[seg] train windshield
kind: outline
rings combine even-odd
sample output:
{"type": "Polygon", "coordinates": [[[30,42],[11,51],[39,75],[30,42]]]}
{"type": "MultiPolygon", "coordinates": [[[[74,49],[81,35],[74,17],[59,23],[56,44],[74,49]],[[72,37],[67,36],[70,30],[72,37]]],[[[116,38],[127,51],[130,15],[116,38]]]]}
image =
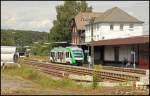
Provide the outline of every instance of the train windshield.
{"type": "Polygon", "coordinates": [[[83,57],[83,53],[82,50],[73,50],[74,57],[81,58],[83,57]]]}

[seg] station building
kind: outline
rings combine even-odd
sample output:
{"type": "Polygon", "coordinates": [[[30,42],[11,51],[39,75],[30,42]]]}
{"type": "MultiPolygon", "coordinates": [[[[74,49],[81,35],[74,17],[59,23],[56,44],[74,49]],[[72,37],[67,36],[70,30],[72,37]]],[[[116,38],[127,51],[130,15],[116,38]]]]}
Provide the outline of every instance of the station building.
{"type": "MultiPolygon", "coordinates": [[[[94,60],[95,64],[109,65],[114,66],[124,66],[122,62],[125,59],[129,62],[133,64],[135,61],[136,67],[137,68],[148,69],[149,67],[149,35],[145,35],[143,31],[143,24],[144,22],[137,19],[121,9],[117,7],[114,7],[102,13],[87,12],[79,13],[76,17],[72,19],[71,25],[72,39],[72,44],[76,46],[79,46],[83,48],[83,50],[88,50],[91,44],[95,45],[94,46],[94,60]],[[94,42],[91,42],[91,27],[93,24],[93,38],[94,42]],[[90,22],[90,19],[94,17],[95,18],[94,22],[91,26],[90,22]]],[[[86,57],[85,60],[87,59],[86,57]]]]}

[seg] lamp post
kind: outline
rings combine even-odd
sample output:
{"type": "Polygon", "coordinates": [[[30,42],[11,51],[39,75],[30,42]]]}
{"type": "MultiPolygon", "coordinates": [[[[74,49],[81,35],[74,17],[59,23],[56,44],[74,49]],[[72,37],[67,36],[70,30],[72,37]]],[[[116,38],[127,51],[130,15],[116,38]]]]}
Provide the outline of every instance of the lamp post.
{"type": "Polygon", "coordinates": [[[135,51],[131,51],[131,53],[133,56],[133,67],[136,68],[135,59],[135,51]]]}
{"type": "Polygon", "coordinates": [[[94,47],[93,40],[94,42],[93,37],[93,25],[95,18],[94,16],[93,19],[92,17],[90,21],[91,27],[91,63],[93,67],[94,65],[94,47]]]}
{"type": "Polygon", "coordinates": [[[89,55],[89,50],[90,44],[87,44],[88,48],[88,52],[87,57],[88,61],[87,59],[89,65],[88,66],[89,70],[90,68],[90,62],[91,64],[90,59],[91,59],[89,55]]]}

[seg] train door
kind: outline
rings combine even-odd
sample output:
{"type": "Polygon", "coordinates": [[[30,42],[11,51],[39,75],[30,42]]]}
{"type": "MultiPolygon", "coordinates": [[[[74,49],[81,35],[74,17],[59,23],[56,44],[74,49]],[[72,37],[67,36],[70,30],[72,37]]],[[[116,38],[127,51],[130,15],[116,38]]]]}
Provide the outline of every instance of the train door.
{"type": "Polygon", "coordinates": [[[56,52],[58,53],[58,54],[57,58],[58,56],[57,60],[60,64],[61,63],[60,58],[60,52],[56,52]]]}
{"type": "Polygon", "coordinates": [[[66,52],[62,52],[63,57],[61,58],[63,58],[62,62],[65,63],[66,63],[66,52]]]}
{"type": "Polygon", "coordinates": [[[49,57],[50,62],[54,62],[54,52],[50,52],[49,57]]]}
{"type": "Polygon", "coordinates": [[[67,64],[71,64],[71,61],[70,54],[67,50],[66,53],[66,62],[67,64]]]}
{"type": "Polygon", "coordinates": [[[60,52],[60,62],[63,63],[63,52],[60,52]]]}
{"type": "Polygon", "coordinates": [[[58,62],[58,52],[55,52],[55,62],[58,62]]]}
{"type": "Polygon", "coordinates": [[[56,52],[51,52],[50,55],[50,61],[52,62],[56,62],[56,52]]]}

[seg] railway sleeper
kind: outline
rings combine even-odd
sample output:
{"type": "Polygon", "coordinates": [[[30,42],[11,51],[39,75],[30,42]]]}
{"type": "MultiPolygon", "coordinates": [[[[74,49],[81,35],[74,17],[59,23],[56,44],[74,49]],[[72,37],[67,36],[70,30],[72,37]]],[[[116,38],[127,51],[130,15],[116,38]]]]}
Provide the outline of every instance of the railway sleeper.
{"type": "MultiPolygon", "coordinates": [[[[71,73],[81,74],[85,75],[89,75],[87,74],[84,73],[84,74],[83,73],[79,71],[80,72],[77,71],[73,72],[75,71],[71,71],[71,73]]],[[[107,76],[112,76],[112,74],[107,74],[107,76]]],[[[117,73],[117,76],[118,77],[121,77],[119,76],[118,75],[117,73]]],[[[58,69],[57,68],[57,70],[58,70],[58,69]]],[[[62,70],[61,69],[61,71],[62,71],[62,70]]],[[[116,76],[115,75],[115,77],[116,77],[116,76]]]]}
{"type": "Polygon", "coordinates": [[[145,76],[146,72],[145,70],[136,69],[132,69],[122,68],[118,67],[120,68],[114,67],[107,67],[109,66],[105,67],[107,66],[103,67],[103,69],[112,70],[117,71],[128,72],[133,73],[144,74],[145,76]]]}
{"type": "MultiPolygon", "coordinates": [[[[109,69],[114,70],[112,69],[120,71],[123,70],[125,72],[140,73],[144,73],[146,72],[143,70],[130,69],[120,68],[115,68],[111,67],[107,68],[109,67],[104,67],[104,69],[109,69]],[[144,72],[142,72],[142,71],[143,71],[144,72]]],[[[69,67],[71,66],[66,66],[69,67]]],[[[33,61],[33,60],[32,59],[32,61],[33,61]]],[[[80,69],[81,69],[81,68],[80,67],[80,69]]]]}
{"type": "Polygon", "coordinates": [[[64,72],[56,70],[50,70],[42,69],[42,71],[47,72],[47,73],[57,75],[63,77],[68,77],[69,74],[66,72],[64,72]]]}
{"type": "MultiPolygon", "coordinates": [[[[93,73],[91,71],[89,72],[90,71],[85,69],[81,70],[83,71],[79,70],[79,68],[69,69],[73,67],[66,67],[70,70],[66,70],[69,71],[69,72],[73,70],[75,70],[72,72],[81,74],[85,73],[86,70],[88,73],[86,74],[91,73],[93,73]]],[[[116,77],[124,77],[125,79],[126,76],[115,74],[109,73],[107,72],[103,72],[103,74],[107,75],[109,77],[113,76],[112,75],[116,77]]],[[[40,65],[37,64],[36,62],[36,65],[34,61],[34,64],[32,62],[32,65],[42,66],[43,68],[46,64],[41,64],[40,62],[40,65]]],[[[60,69],[61,65],[58,69],[58,66],[57,69],[62,70],[63,69],[63,72],[65,69],[66,71],[65,66],[62,66],[65,68],[61,68],[60,69]]],[[[53,65],[49,66],[48,63],[47,66],[52,67],[53,65]]],[[[56,65],[53,66],[55,66],[56,68],[56,65]]],[[[29,62],[28,61],[28,63],[29,63],[29,62]]],[[[80,68],[80,69],[81,69],[82,68],[80,68]]]]}

